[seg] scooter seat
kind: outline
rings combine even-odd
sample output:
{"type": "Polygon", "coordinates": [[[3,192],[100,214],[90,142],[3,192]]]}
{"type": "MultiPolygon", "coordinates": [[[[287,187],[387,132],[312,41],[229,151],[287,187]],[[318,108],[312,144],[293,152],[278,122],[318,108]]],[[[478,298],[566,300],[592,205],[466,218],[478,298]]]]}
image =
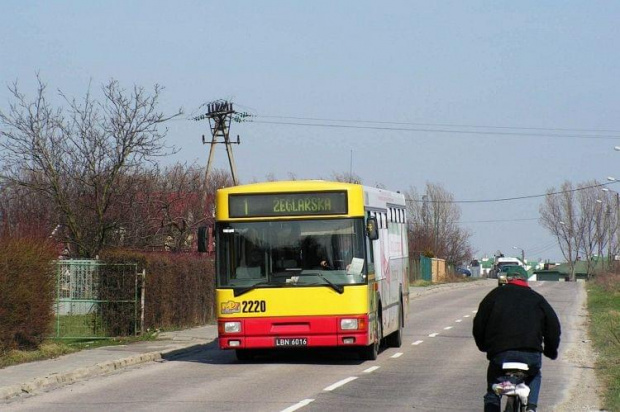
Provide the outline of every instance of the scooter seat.
{"type": "Polygon", "coordinates": [[[528,371],[529,369],[528,365],[526,363],[518,362],[505,362],[501,365],[504,370],[519,370],[528,371]]]}

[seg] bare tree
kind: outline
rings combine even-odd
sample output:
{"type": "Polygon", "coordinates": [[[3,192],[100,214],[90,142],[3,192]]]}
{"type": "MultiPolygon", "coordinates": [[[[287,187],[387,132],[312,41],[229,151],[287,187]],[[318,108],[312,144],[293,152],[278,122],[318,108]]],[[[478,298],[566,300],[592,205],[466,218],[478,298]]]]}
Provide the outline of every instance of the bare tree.
{"type": "Polygon", "coordinates": [[[194,236],[197,226],[205,221],[206,217],[204,201],[205,197],[204,173],[201,168],[187,166],[183,164],[177,164],[160,171],[157,167],[148,174],[143,174],[142,183],[130,202],[134,205],[131,209],[135,211],[133,218],[123,231],[131,245],[135,247],[173,251],[192,250],[194,236]]]}
{"type": "Polygon", "coordinates": [[[598,261],[602,261],[602,257],[604,246],[607,242],[608,238],[606,237],[607,227],[610,227],[610,221],[609,204],[601,199],[602,193],[598,187],[599,183],[595,181],[593,182],[588,182],[580,186],[584,188],[578,191],[576,195],[577,204],[580,214],[578,228],[578,234],[581,236],[579,253],[585,257],[588,277],[592,275],[598,261]]]}
{"type": "Polygon", "coordinates": [[[209,181],[204,183],[205,190],[203,210],[205,211],[206,223],[213,223],[215,215],[215,197],[217,189],[234,186],[236,184],[234,183],[231,172],[224,169],[216,169],[209,175],[209,181]]]}
{"type": "Polygon", "coordinates": [[[7,182],[0,184],[0,236],[14,237],[47,238],[51,236],[57,232],[56,223],[58,221],[53,209],[45,199],[37,193],[33,193],[25,187],[7,182]]]}
{"type": "Polygon", "coordinates": [[[615,259],[619,252],[620,244],[619,232],[618,231],[620,224],[620,193],[605,188],[601,190],[607,193],[601,197],[605,210],[603,225],[607,230],[603,229],[602,233],[602,237],[605,243],[601,245],[601,249],[603,250],[607,249],[608,265],[611,270],[611,268],[615,259]]]}
{"type": "MultiPolygon", "coordinates": [[[[224,169],[215,169],[210,177],[209,181],[206,184],[206,190],[209,198],[213,201],[216,191],[219,189],[233,186],[234,184],[231,173],[224,169]]],[[[211,214],[213,213],[213,208],[209,209],[209,204],[206,204],[207,210],[210,210],[211,214]]]]}
{"type": "Polygon", "coordinates": [[[576,208],[575,199],[575,190],[571,182],[565,181],[557,193],[554,188],[548,190],[544,203],[539,207],[540,216],[540,223],[550,231],[556,238],[563,256],[568,263],[570,271],[569,278],[571,281],[575,281],[575,266],[578,259],[580,249],[583,238],[582,231],[583,225],[580,221],[576,208]]]}
{"type": "Polygon", "coordinates": [[[455,205],[453,195],[437,184],[427,183],[424,194],[419,194],[415,188],[411,188],[406,194],[408,201],[408,220],[410,247],[412,252],[418,252],[428,256],[444,258],[448,262],[452,264],[459,264],[470,260],[472,256],[472,251],[469,241],[471,233],[458,225],[461,215],[460,209],[455,205]]]}
{"type": "Polygon", "coordinates": [[[607,256],[610,260],[617,250],[618,246],[618,196],[616,192],[615,201],[601,193],[601,184],[595,180],[579,184],[575,187],[569,182],[565,182],[557,193],[554,189],[549,190],[544,203],[540,206],[541,224],[545,227],[557,238],[560,249],[570,268],[569,280],[575,280],[575,270],[576,262],[584,258],[587,263],[587,274],[591,275],[595,267],[594,254],[601,262],[606,250],[607,256]]]}
{"type": "Polygon", "coordinates": [[[407,212],[410,254],[419,253],[429,257],[435,256],[433,248],[433,229],[430,223],[428,205],[428,195],[419,195],[415,188],[410,188],[405,195],[407,199],[407,212]]]}
{"type": "Polygon", "coordinates": [[[46,86],[38,76],[38,87],[34,99],[30,100],[19,91],[17,82],[8,87],[13,98],[7,112],[0,111],[0,122],[2,126],[0,146],[3,151],[2,179],[42,195],[55,207],[67,241],[71,246],[74,256],[93,257],[104,246],[111,233],[117,232],[122,226],[116,217],[124,215],[117,201],[130,186],[133,180],[123,177],[137,173],[144,163],[171,152],[164,144],[166,130],[160,131],[162,123],[180,114],[181,110],[172,116],[167,116],[157,110],[162,87],[155,85],[152,94],[135,85],[131,91],[124,90],[117,81],[111,80],[100,88],[104,97],[99,101],[93,98],[89,89],[82,100],[71,99],[59,92],[67,107],[56,107],[47,99],[46,86]]]}
{"type": "Polygon", "coordinates": [[[123,222],[122,227],[113,236],[114,246],[151,250],[164,250],[172,252],[192,251],[196,250],[195,237],[198,227],[212,224],[214,217],[214,198],[216,189],[233,185],[231,173],[218,169],[213,170],[209,175],[208,185],[204,181],[204,173],[199,166],[178,163],[163,169],[157,167],[141,171],[139,175],[131,176],[133,190],[126,191],[123,198],[118,201],[123,204],[124,216],[118,220],[123,222]]]}
{"type": "Polygon", "coordinates": [[[349,183],[362,184],[362,180],[361,177],[353,173],[345,172],[340,173],[336,172],[333,172],[331,178],[333,180],[338,182],[349,183]]]}

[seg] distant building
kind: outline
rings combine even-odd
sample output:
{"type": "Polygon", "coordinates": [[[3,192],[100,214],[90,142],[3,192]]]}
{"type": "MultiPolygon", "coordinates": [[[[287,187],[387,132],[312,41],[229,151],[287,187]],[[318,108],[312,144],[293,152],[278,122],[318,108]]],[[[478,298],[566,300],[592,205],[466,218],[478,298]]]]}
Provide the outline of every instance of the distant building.
{"type": "MultiPolygon", "coordinates": [[[[544,264],[542,268],[534,271],[534,275],[536,275],[536,280],[545,281],[563,281],[568,279],[570,275],[570,267],[568,263],[555,264],[544,264]]],[[[601,259],[592,264],[588,265],[588,262],[580,260],[575,262],[575,280],[583,280],[588,279],[588,268],[591,275],[602,269],[605,263],[605,259],[601,259]]]]}

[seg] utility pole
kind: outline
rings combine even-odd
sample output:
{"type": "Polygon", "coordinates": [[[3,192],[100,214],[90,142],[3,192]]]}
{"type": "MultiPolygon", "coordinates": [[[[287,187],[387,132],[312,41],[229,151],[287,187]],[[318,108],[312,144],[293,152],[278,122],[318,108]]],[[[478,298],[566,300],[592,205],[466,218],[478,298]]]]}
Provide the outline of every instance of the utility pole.
{"type": "Polygon", "coordinates": [[[205,173],[205,183],[208,182],[209,175],[211,170],[215,151],[214,149],[216,144],[225,144],[229,162],[232,177],[234,185],[240,184],[237,177],[236,166],[234,160],[232,148],[232,144],[240,144],[239,135],[236,142],[231,141],[229,136],[230,126],[233,117],[236,113],[233,108],[232,102],[222,100],[218,100],[207,104],[208,109],[207,113],[194,118],[195,121],[209,119],[212,139],[209,143],[202,134],[202,139],[203,145],[208,143],[211,145],[205,173]]]}
{"type": "Polygon", "coordinates": [[[349,174],[349,178],[351,181],[352,173],[353,156],[353,149],[351,149],[350,158],[350,165],[349,174]]]}
{"type": "Polygon", "coordinates": [[[525,266],[525,253],[524,249],[520,248],[516,246],[513,246],[513,249],[520,249],[521,251],[521,260],[524,266],[525,266]]]}
{"type": "Polygon", "coordinates": [[[620,193],[616,192],[616,221],[615,228],[614,232],[616,236],[616,242],[614,245],[614,256],[612,262],[612,263],[615,267],[616,255],[618,248],[618,240],[620,239],[618,233],[618,225],[620,217],[620,193]]]}
{"type": "MultiPolygon", "coordinates": [[[[613,232],[612,231],[612,226],[610,222],[609,226],[608,255],[608,268],[611,268],[612,262],[612,255],[611,257],[612,249],[612,244],[614,236],[613,232]]],[[[610,206],[608,203],[607,208],[608,221],[611,222],[611,213],[610,206]]]]}
{"type": "Polygon", "coordinates": [[[424,227],[425,245],[425,249],[429,250],[431,245],[430,244],[429,234],[430,230],[429,227],[428,212],[429,214],[428,207],[428,197],[426,194],[422,195],[422,219],[424,227]]]}

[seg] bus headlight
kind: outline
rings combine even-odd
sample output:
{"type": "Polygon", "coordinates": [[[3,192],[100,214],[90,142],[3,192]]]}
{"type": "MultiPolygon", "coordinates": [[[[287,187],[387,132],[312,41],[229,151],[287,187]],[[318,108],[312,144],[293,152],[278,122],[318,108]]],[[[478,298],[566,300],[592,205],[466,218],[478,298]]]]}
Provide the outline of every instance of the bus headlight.
{"type": "Polygon", "coordinates": [[[357,330],[359,325],[358,323],[358,319],[346,318],[344,318],[340,320],[340,329],[343,330],[357,330]]]}
{"type": "Polygon", "coordinates": [[[237,333],[241,332],[241,322],[237,321],[226,321],[228,322],[224,322],[224,332],[227,333],[237,333]]]}

